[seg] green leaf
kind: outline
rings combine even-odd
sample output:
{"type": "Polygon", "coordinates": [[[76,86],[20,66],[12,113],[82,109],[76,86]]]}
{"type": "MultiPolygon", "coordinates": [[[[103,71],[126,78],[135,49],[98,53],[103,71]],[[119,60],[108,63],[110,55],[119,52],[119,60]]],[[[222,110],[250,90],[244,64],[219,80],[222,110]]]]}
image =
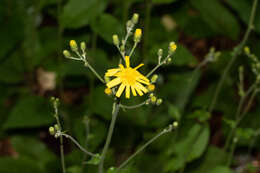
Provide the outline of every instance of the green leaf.
{"type": "Polygon", "coordinates": [[[175,120],[179,121],[181,117],[181,115],[179,109],[173,105],[170,104],[168,107],[168,111],[169,115],[171,115],[175,120]]]}
{"type": "Polygon", "coordinates": [[[172,171],[177,170],[184,166],[184,164],[200,157],[204,152],[206,150],[209,139],[210,131],[208,125],[203,126],[196,124],[188,131],[188,132],[183,139],[176,143],[172,154],[175,155],[167,164],[165,168],[166,171],[172,171]]]}
{"type": "Polygon", "coordinates": [[[203,122],[204,122],[208,120],[209,118],[210,120],[211,115],[208,111],[202,110],[197,110],[188,117],[193,118],[200,120],[198,121],[203,122]]]}
{"type": "Polygon", "coordinates": [[[0,172],[5,173],[21,173],[21,171],[27,173],[43,173],[43,172],[39,167],[36,163],[35,165],[35,160],[25,158],[21,158],[15,159],[7,157],[1,157],[0,160],[0,172]]]}
{"type": "Polygon", "coordinates": [[[95,156],[90,159],[90,160],[85,163],[93,165],[98,165],[100,161],[101,157],[100,154],[95,154],[95,156]]]}
{"type": "Polygon", "coordinates": [[[232,13],[228,11],[228,9],[223,6],[218,0],[210,0],[212,1],[204,0],[193,0],[191,1],[190,1],[195,8],[199,11],[201,16],[203,19],[215,32],[228,36],[233,39],[237,39],[239,35],[240,31],[240,27],[239,24],[236,19],[232,13]]]}
{"type": "Polygon", "coordinates": [[[190,172],[193,173],[205,173],[209,172],[219,166],[216,165],[221,165],[226,163],[227,159],[227,155],[226,154],[223,150],[216,147],[210,146],[208,149],[206,154],[205,155],[201,164],[197,169],[192,169],[194,170],[190,172]]]}
{"type": "Polygon", "coordinates": [[[115,34],[120,34],[122,31],[122,26],[116,18],[109,14],[101,14],[97,19],[92,21],[91,23],[91,27],[93,30],[95,32],[105,40],[110,43],[112,43],[112,35],[115,34]]]}
{"type": "Polygon", "coordinates": [[[167,4],[172,3],[178,0],[153,0],[151,1],[155,4],[167,4]]]}
{"type": "Polygon", "coordinates": [[[79,0],[69,0],[67,4],[64,7],[63,12],[61,16],[61,21],[62,25],[66,28],[78,28],[87,25],[91,20],[95,20],[97,16],[101,14],[104,10],[106,8],[107,2],[106,0],[83,0],[85,1],[79,0]]]}
{"type": "Polygon", "coordinates": [[[20,99],[11,112],[6,123],[5,122],[4,127],[5,129],[16,128],[29,128],[43,126],[51,124],[54,120],[51,107],[48,102],[44,99],[40,97],[36,96],[28,96],[20,99]]]}
{"type": "Polygon", "coordinates": [[[214,168],[211,172],[212,173],[234,173],[234,171],[233,171],[228,167],[222,166],[218,166],[214,168]]]}

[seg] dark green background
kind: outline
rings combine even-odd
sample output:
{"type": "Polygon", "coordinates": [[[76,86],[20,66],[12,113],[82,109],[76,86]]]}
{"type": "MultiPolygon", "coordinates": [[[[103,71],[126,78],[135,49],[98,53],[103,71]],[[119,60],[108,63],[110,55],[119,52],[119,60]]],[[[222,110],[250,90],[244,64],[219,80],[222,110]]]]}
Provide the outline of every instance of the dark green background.
{"type": "MultiPolygon", "coordinates": [[[[86,41],[87,47],[87,54],[93,66],[102,76],[108,68],[115,67],[120,56],[116,48],[112,43],[112,35],[117,33],[121,39],[125,32],[125,23],[135,13],[139,13],[140,21],[137,26],[143,29],[144,35],[141,42],[138,46],[131,63],[135,66],[143,61],[146,66],[139,71],[146,73],[157,64],[157,49],[162,48],[166,54],[169,42],[175,41],[178,47],[172,63],[159,69],[156,73],[160,76],[155,90],[156,95],[164,100],[161,106],[149,106],[129,111],[120,111],[110,149],[106,158],[105,167],[117,166],[146,141],[152,137],[175,120],[180,120],[180,127],[177,131],[162,137],[141,154],[122,172],[131,173],[165,173],[178,171],[186,164],[185,172],[198,173],[228,173],[232,171],[225,166],[227,155],[222,149],[225,138],[230,127],[223,119],[233,119],[239,100],[237,89],[238,78],[237,69],[239,65],[245,65],[245,86],[249,86],[253,82],[255,77],[250,69],[250,61],[245,55],[239,56],[226,80],[214,111],[209,120],[198,123],[198,119],[207,119],[209,115],[206,111],[211,100],[217,83],[227,63],[230,59],[232,50],[241,40],[246,30],[253,0],[109,0],[2,0],[0,4],[0,173],[57,173],[62,171],[59,159],[59,144],[57,140],[48,134],[48,127],[55,123],[49,97],[55,96],[61,99],[60,113],[64,129],[69,134],[75,137],[81,144],[85,146],[85,118],[89,118],[90,130],[87,146],[89,150],[96,153],[101,151],[105,138],[111,116],[112,99],[103,93],[105,88],[83,64],[65,59],[62,54],[63,49],[69,49],[69,40],[86,41]],[[56,74],[56,89],[48,91],[42,91],[38,81],[38,69],[42,69],[56,74]],[[196,73],[193,82],[189,82],[194,69],[202,60],[212,46],[222,53],[218,61],[205,66],[196,73]],[[198,138],[197,133],[202,129],[198,138]]],[[[260,110],[258,97],[241,125],[243,134],[238,143],[237,154],[247,155],[247,148],[252,140],[250,136],[251,132],[259,128],[260,110]]],[[[70,141],[65,141],[65,147],[67,171],[71,173],[88,172],[96,172],[96,165],[85,165],[82,170],[83,155],[70,141]]],[[[252,52],[260,57],[260,6],[258,5],[255,23],[255,28],[248,42],[252,52]]],[[[129,101],[123,100],[124,103],[135,104],[143,101],[147,96],[134,98],[129,101]]],[[[256,143],[251,158],[256,159],[260,146],[256,143]]],[[[234,168],[242,165],[238,162],[234,162],[234,168]]],[[[129,40],[129,46],[133,43],[132,36],[129,40]]]]}

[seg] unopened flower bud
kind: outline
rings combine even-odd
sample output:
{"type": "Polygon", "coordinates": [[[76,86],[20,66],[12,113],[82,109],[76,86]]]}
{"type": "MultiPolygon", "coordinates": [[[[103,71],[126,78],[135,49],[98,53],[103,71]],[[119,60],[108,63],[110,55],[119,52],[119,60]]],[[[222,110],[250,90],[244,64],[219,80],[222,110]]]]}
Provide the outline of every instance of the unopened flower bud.
{"type": "Polygon", "coordinates": [[[244,51],[246,54],[250,54],[250,48],[247,46],[244,47],[244,51]]]}
{"type": "Polygon", "coordinates": [[[106,83],[108,83],[110,81],[110,77],[106,76],[104,78],[106,83]]]}
{"type": "Polygon", "coordinates": [[[55,124],[54,127],[56,131],[59,131],[60,129],[58,124],[55,124]]]}
{"type": "Polygon", "coordinates": [[[52,127],[49,127],[49,132],[51,136],[52,134],[52,137],[55,133],[55,131],[54,127],[50,126],[52,127]]]}
{"type": "Polygon", "coordinates": [[[86,48],[86,46],[85,42],[81,42],[80,45],[82,52],[85,52],[86,48]]]}
{"type": "Polygon", "coordinates": [[[159,49],[158,51],[158,55],[160,58],[163,54],[163,49],[159,49]]]}
{"type": "Polygon", "coordinates": [[[150,96],[151,103],[155,104],[157,99],[156,96],[152,96],[151,98],[150,96]]]}
{"type": "Polygon", "coordinates": [[[126,24],[127,28],[131,28],[133,24],[131,20],[128,20],[126,24]]]}
{"type": "Polygon", "coordinates": [[[166,64],[170,64],[172,60],[173,59],[169,57],[166,61],[166,64]]]}
{"type": "Polygon", "coordinates": [[[71,56],[70,52],[68,50],[64,50],[63,53],[63,54],[66,58],[70,58],[71,56]]]}
{"type": "Polygon", "coordinates": [[[123,52],[125,51],[125,46],[123,45],[120,46],[120,51],[123,52]]]}
{"type": "Polygon", "coordinates": [[[174,122],[173,123],[173,127],[176,128],[178,127],[178,122],[176,121],[174,122]]]}
{"type": "Polygon", "coordinates": [[[110,96],[112,94],[112,90],[109,88],[107,88],[104,90],[105,94],[106,94],[110,96]]]}
{"type": "Polygon", "coordinates": [[[158,77],[158,75],[156,74],[154,74],[151,79],[151,82],[154,83],[157,81],[158,77]]]}
{"type": "Polygon", "coordinates": [[[142,29],[137,29],[135,30],[134,39],[135,42],[140,42],[140,41],[142,34],[142,29]]]}
{"type": "Polygon", "coordinates": [[[138,23],[139,15],[140,14],[134,13],[132,19],[131,18],[132,22],[132,23],[137,24],[138,23]]]}
{"type": "Polygon", "coordinates": [[[70,44],[71,50],[76,52],[77,50],[78,52],[78,48],[77,44],[75,40],[71,40],[69,44],[70,44]]]}
{"type": "Polygon", "coordinates": [[[169,47],[169,54],[170,54],[174,53],[177,48],[177,44],[176,46],[175,42],[170,42],[169,47]]]}
{"type": "Polygon", "coordinates": [[[147,87],[150,92],[154,91],[155,87],[155,85],[151,84],[147,86],[147,87]]]}
{"type": "Polygon", "coordinates": [[[117,46],[119,46],[119,40],[118,35],[114,34],[112,37],[114,45],[117,46]]]}
{"type": "Polygon", "coordinates": [[[161,99],[157,99],[156,104],[158,106],[162,104],[163,100],[161,99]]]}

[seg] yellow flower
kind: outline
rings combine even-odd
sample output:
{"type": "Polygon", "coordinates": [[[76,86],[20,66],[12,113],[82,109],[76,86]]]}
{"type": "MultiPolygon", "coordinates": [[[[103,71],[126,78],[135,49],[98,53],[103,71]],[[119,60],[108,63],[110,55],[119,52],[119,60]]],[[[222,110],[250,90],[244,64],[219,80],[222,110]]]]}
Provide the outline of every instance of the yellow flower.
{"type": "Polygon", "coordinates": [[[150,85],[150,81],[143,75],[139,72],[136,70],[145,64],[141,64],[134,68],[130,67],[130,61],[129,56],[125,56],[125,67],[121,64],[119,64],[119,68],[110,69],[106,72],[105,76],[112,77],[112,76],[116,77],[105,85],[109,88],[112,88],[120,84],[120,85],[116,93],[117,98],[118,96],[119,98],[125,89],[125,94],[126,98],[130,98],[130,88],[131,90],[133,95],[136,96],[136,91],[142,97],[143,93],[147,93],[148,89],[147,88],[143,86],[143,84],[148,85],[150,85]]]}
{"type": "Polygon", "coordinates": [[[154,91],[155,87],[155,85],[151,84],[147,86],[147,87],[150,92],[154,91]]]}
{"type": "Polygon", "coordinates": [[[107,88],[104,90],[105,94],[110,95],[112,94],[112,90],[109,88],[107,88]]]}

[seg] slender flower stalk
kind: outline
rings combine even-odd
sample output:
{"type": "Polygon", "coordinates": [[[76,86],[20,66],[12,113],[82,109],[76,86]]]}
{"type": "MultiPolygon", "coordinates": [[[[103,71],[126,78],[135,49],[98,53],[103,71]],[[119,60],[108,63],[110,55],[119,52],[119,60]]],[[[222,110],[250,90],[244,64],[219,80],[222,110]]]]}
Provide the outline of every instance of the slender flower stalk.
{"type": "Polygon", "coordinates": [[[212,101],[209,107],[209,112],[211,113],[213,110],[217,101],[219,94],[220,90],[221,91],[223,84],[230,69],[237,58],[241,53],[246,43],[253,28],[253,23],[255,18],[256,10],[258,2],[258,0],[254,0],[252,7],[251,13],[247,30],[243,38],[241,43],[235,48],[231,59],[228,64],[224,70],[223,75],[222,75],[220,80],[215,91],[212,101]]]}
{"type": "Polygon", "coordinates": [[[170,132],[175,128],[177,128],[178,124],[177,122],[174,122],[173,125],[169,125],[169,127],[163,130],[159,133],[156,135],[151,139],[147,142],[132,155],[125,161],[119,166],[115,172],[116,173],[121,169],[124,167],[132,160],[140,153],[152,143],[160,137],[165,134],[170,132]]]}
{"type": "Polygon", "coordinates": [[[120,108],[125,109],[135,109],[141,107],[146,104],[148,100],[145,101],[141,103],[136,105],[131,105],[131,106],[120,104],[120,106],[119,104],[120,108]]]}
{"type": "Polygon", "coordinates": [[[98,166],[99,173],[103,173],[104,162],[107,151],[110,144],[111,140],[115,125],[117,117],[120,107],[119,108],[120,102],[119,104],[119,99],[118,99],[114,102],[113,106],[112,115],[112,119],[110,124],[108,133],[104,148],[103,149],[100,160],[99,167],[98,166]]]}
{"type": "Polygon", "coordinates": [[[69,139],[82,151],[86,154],[91,156],[94,157],[95,157],[95,154],[88,151],[83,147],[71,136],[67,134],[61,132],[61,133],[58,135],[63,136],[69,139]]]}

